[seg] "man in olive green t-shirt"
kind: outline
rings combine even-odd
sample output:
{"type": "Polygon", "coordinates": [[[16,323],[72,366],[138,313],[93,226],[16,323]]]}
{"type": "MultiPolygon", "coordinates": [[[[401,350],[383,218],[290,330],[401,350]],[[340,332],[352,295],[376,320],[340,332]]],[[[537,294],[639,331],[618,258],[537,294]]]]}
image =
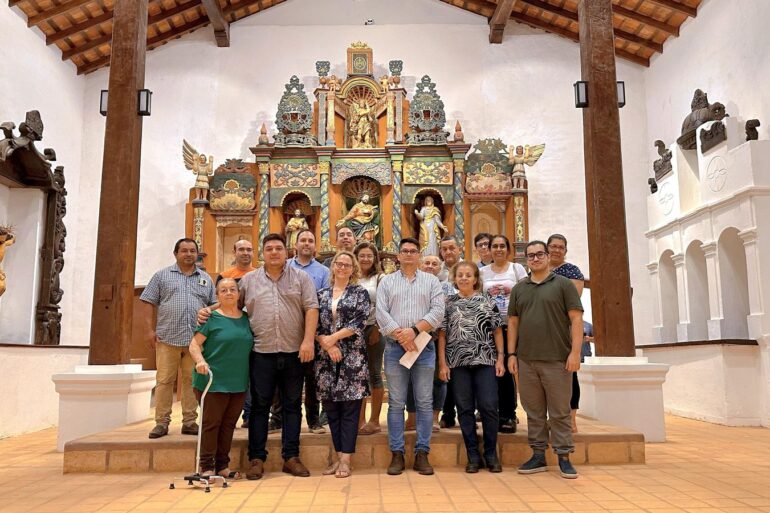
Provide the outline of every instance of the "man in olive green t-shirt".
{"type": "Polygon", "coordinates": [[[511,373],[518,373],[521,403],[527,413],[529,446],[533,449],[533,457],[518,468],[518,473],[529,474],[547,470],[545,456],[550,430],[552,447],[558,456],[561,477],[576,478],[577,472],[569,461],[569,454],[574,451],[571,428],[570,403],[572,384],[572,372],[579,370],[581,347],[583,338],[582,305],[574,284],[568,279],[551,273],[548,268],[548,249],[543,241],[530,241],[525,250],[531,276],[519,282],[511,291],[508,313],[508,367],[511,373]]]}

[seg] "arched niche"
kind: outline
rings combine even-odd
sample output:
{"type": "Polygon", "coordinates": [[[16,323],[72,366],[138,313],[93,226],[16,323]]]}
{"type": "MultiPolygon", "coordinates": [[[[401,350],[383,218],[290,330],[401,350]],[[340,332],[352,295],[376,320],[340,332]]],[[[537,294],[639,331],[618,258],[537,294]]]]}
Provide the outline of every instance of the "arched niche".
{"type": "Polygon", "coordinates": [[[660,284],[662,337],[665,342],[675,342],[677,339],[677,325],[679,321],[678,296],[676,274],[672,251],[668,250],[661,255],[658,268],[660,284]]]}
{"type": "Polygon", "coordinates": [[[738,235],[739,230],[735,228],[727,228],[720,235],[717,248],[719,265],[723,312],[723,323],[722,338],[748,339],[748,326],[747,317],[750,311],[749,302],[747,268],[745,251],[742,241],[738,235]]]}
{"type": "Polygon", "coordinates": [[[708,340],[707,322],[709,318],[709,296],[707,271],[705,255],[701,247],[702,242],[697,240],[690,243],[685,254],[685,262],[687,277],[687,294],[688,298],[690,326],[688,333],[688,340],[708,340]]]}

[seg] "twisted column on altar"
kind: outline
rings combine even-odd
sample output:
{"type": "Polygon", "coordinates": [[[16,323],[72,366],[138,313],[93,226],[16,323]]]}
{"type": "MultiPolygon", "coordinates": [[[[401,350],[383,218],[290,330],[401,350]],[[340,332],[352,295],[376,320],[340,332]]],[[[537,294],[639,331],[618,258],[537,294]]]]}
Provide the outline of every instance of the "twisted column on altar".
{"type": "Polygon", "coordinates": [[[320,161],[319,165],[321,192],[321,240],[322,246],[324,241],[330,241],[329,208],[329,189],[330,167],[330,161],[320,161]]]}
{"type": "Polygon", "coordinates": [[[392,161],[393,169],[393,221],[392,240],[397,244],[399,243],[402,237],[402,225],[401,221],[402,201],[402,161],[392,161]]]}
{"type": "Polygon", "coordinates": [[[454,164],[454,202],[455,224],[455,235],[459,248],[465,248],[464,231],[464,218],[463,195],[463,186],[464,160],[459,159],[455,159],[454,164]]]}
{"type": "Polygon", "coordinates": [[[262,246],[264,237],[268,235],[269,226],[268,228],[269,218],[268,219],[269,208],[269,164],[265,162],[262,162],[258,164],[260,178],[259,197],[259,230],[258,253],[261,257],[263,248],[262,246]]]}

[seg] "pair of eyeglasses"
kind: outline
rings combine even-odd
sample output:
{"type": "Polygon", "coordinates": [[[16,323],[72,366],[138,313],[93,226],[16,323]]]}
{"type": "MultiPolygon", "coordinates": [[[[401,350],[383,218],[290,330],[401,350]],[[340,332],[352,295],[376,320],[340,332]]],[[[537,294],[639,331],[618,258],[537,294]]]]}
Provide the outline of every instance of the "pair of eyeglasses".
{"type": "Polygon", "coordinates": [[[404,249],[400,250],[400,253],[404,255],[415,255],[419,253],[419,250],[409,250],[404,249]]]}
{"type": "Polygon", "coordinates": [[[334,262],[335,267],[342,269],[352,268],[352,264],[345,263],[337,261],[338,262],[334,262]]]}
{"type": "Polygon", "coordinates": [[[504,244],[495,244],[491,246],[491,249],[507,249],[507,246],[504,244]]]}
{"type": "Polygon", "coordinates": [[[540,252],[534,253],[527,253],[525,257],[529,260],[537,260],[545,258],[548,254],[548,253],[541,251],[540,252]]]}

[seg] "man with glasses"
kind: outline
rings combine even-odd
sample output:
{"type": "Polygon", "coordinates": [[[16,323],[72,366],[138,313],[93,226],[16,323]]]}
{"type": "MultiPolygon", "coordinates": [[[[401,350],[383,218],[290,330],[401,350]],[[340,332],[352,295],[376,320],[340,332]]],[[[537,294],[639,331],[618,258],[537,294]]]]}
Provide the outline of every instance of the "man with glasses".
{"type": "Polygon", "coordinates": [[[484,232],[477,234],[474,238],[474,246],[479,257],[478,267],[481,268],[491,264],[492,260],[492,256],[490,248],[492,238],[491,234],[484,232]]]}
{"type": "Polygon", "coordinates": [[[572,373],[579,369],[583,337],[582,306],[577,290],[571,280],[550,272],[547,245],[541,241],[530,241],[524,250],[532,275],[518,283],[512,290],[508,310],[508,367],[511,373],[519,373],[520,398],[528,419],[528,439],[534,455],[517,469],[519,473],[528,474],[547,471],[545,455],[550,435],[551,444],[557,455],[561,477],[576,478],[578,473],[569,461],[569,454],[574,451],[570,414],[570,403],[572,388],[572,373]]]}
{"type": "Polygon", "coordinates": [[[184,238],[177,241],[173,251],[176,263],[155,273],[139,298],[152,306],[155,331],[150,333],[148,338],[155,349],[157,374],[155,391],[156,407],[155,420],[156,424],[149,434],[150,439],[167,436],[172,411],[173,387],[180,369],[182,377],[180,388],[182,411],[182,434],[197,435],[199,428],[197,424],[197,401],[192,390],[192,372],[194,363],[188,349],[197,325],[196,314],[198,310],[216,302],[216,293],[211,277],[195,265],[198,255],[198,245],[193,239],[184,238]]]}
{"type": "Polygon", "coordinates": [[[433,381],[436,356],[434,342],[430,341],[420,354],[411,369],[402,366],[398,360],[408,351],[416,351],[415,337],[421,333],[436,329],[443,319],[445,302],[440,283],[435,276],[418,270],[420,258],[419,242],[413,238],[405,238],[400,241],[398,258],[400,265],[399,270],[382,278],[377,290],[376,317],[381,333],[385,338],[384,366],[389,389],[388,432],[392,460],[387,470],[388,475],[399,475],[405,470],[404,415],[408,386],[412,382],[415,397],[417,438],[415,446],[414,470],[423,475],[433,475],[433,469],[428,460],[432,430],[432,403],[433,381]]]}

